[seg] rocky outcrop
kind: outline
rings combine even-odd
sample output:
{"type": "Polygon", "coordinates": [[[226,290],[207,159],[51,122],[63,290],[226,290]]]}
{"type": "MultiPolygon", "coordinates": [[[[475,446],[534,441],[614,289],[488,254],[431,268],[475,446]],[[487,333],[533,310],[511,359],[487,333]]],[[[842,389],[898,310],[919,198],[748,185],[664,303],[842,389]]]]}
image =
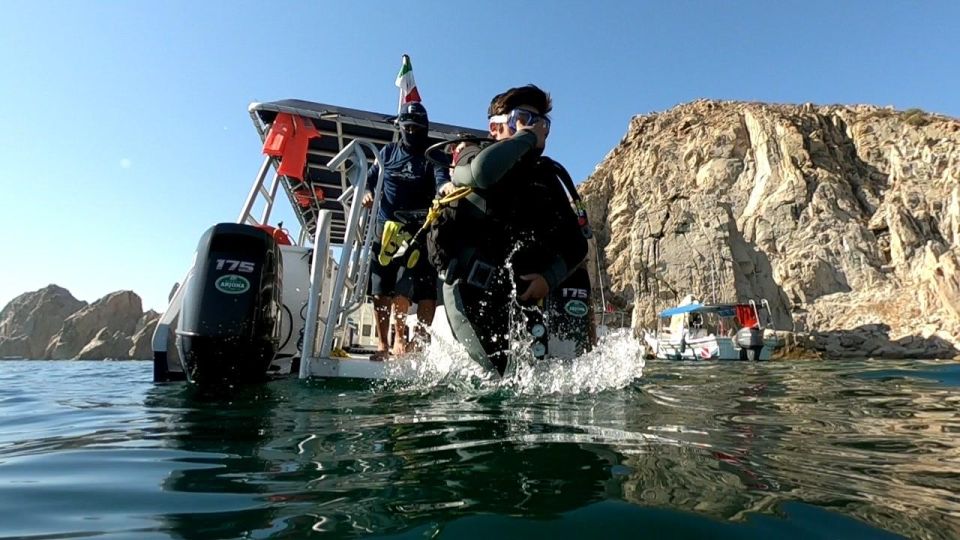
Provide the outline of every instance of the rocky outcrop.
{"type": "Polygon", "coordinates": [[[52,285],[38,291],[24,294],[11,301],[0,313],[0,356],[15,356],[33,359],[149,359],[152,355],[149,342],[160,315],[153,311],[143,312],[141,298],[131,291],[119,291],[108,295],[91,304],[77,300],[65,289],[52,285]]]}
{"type": "Polygon", "coordinates": [[[11,301],[0,313],[0,357],[44,358],[46,349],[50,341],[61,329],[65,320],[71,315],[86,306],[86,302],[76,300],[68,290],[55,285],[50,285],[42,289],[22,294],[11,301]]]}
{"type": "Polygon", "coordinates": [[[663,113],[634,117],[624,138],[580,187],[604,258],[603,279],[615,304],[632,308],[634,328],[653,326],[657,312],[691,293],[706,301],[725,302],[754,298],[768,298],[777,327],[809,335],[808,344],[829,355],[942,357],[958,354],[960,332],[960,121],[913,111],[903,113],[872,106],[795,106],[698,100],[663,113]]]}
{"type": "Polygon", "coordinates": [[[83,308],[66,319],[60,331],[51,341],[46,351],[46,357],[54,359],[77,358],[91,358],[91,356],[81,356],[82,352],[90,346],[96,351],[123,351],[121,355],[113,354],[110,358],[125,357],[131,345],[130,338],[135,332],[137,323],[143,314],[141,299],[131,291],[119,291],[110,294],[83,308]]]}
{"type": "Polygon", "coordinates": [[[136,331],[131,338],[131,346],[127,353],[130,358],[135,359],[152,359],[153,355],[152,344],[153,333],[160,318],[160,314],[152,310],[148,310],[141,318],[138,322],[136,331]]]}
{"type": "Polygon", "coordinates": [[[108,359],[114,359],[127,358],[130,350],[132,341],[130,337],[116,331],[112,332],[106,328],[102,328],[93,339],[86,343],[80,351],[76,354],[75,358],[83,360],[108,359]]]}

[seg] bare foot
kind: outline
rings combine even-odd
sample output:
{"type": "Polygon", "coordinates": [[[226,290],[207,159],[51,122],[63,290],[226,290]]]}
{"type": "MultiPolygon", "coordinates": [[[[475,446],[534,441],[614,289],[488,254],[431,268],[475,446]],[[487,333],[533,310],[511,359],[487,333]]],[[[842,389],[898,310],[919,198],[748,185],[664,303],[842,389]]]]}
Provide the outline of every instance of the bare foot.
{"type": "Polygon", "coordinates": [[[382,350],[378,350],[370,356],[369,361],[384,361],[389,359],[391,355],[390,351],[382,350]]]}
{"type": "Polygon", "coordinates": [[[391,351],[391,355],[395,357],[402,356],[408,352],[408,343],[395,343],[391,351]]]}

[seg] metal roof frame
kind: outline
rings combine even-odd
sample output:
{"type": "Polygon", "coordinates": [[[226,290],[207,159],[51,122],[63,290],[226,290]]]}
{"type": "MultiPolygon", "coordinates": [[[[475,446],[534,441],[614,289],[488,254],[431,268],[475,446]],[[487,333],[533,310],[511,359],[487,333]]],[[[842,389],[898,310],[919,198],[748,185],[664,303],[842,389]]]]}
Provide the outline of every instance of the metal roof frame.
{"type": "MultiPolygon", "coordinates": [[[[249,104],[248,111],[262,142],[266,139],[273,121],[280,112],[311,119],[322,136],[310,140],[304,181],[285,176],[279,178],[301,226],[304,238],[312,238],[316,232],[317,220],[320,210],[332,210],[330,225],[332,245],[343,245],[347,223],[343,205],[337,201],[350,186],[346,173],[349,163],[335,171],[329,169],[326,164],[354,140],[370,141],[378,150],[388,143],[398,140],[399,132],[395,122],[397,116],[300,100],[287,100],[249,104]],[[309,206],[298,205],[294,192],[303,189],[313,200],[309,206]],[[314,197],[315,188],[320,188],[325,196],[321,199],[314,197]]],[[[485,131],[430,121],[429,136],[430,144],[467,135],[478,137],[488,136],[485,131]]],[[[372,164],[374,156],[367,148],[365,152],[368,164],[372,164]]],[[[278,160],[271,158],[270,163],[275,171],[279,165],[278,160]]]]}

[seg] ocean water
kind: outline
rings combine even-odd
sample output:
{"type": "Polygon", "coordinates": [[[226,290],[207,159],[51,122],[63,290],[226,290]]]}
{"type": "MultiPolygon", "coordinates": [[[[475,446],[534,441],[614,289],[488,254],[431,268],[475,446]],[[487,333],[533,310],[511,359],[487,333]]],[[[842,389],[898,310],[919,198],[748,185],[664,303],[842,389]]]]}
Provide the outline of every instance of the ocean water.
{"type": "Polygon", "coordinates": [[[357,537],[428,538],[960,538],[960,364],[946,361],[799,361],[756,364],[643,362],[632,351],[612,346],[600,359],[515,375],[511,383],[497,384],[472,378],[426,377],[418,383],[277,380],[263,385],[204,392],[183,384],[153,385],[148,362],[0,362],[0,538],[116,538],[162,539],[357,537]]]}

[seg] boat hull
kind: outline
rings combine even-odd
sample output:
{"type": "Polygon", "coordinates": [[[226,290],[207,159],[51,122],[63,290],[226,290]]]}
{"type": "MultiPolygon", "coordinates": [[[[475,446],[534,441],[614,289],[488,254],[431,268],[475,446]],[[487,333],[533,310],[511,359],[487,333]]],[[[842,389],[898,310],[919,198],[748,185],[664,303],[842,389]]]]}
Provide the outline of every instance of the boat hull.
{"type": "MultiPolygon", "coordinates": [[[[683,339],[647,334],[644,339],[652,354],[656,359],[667,360],[709,361],[736,361],[747,360],[744,349],[736,345],[732,337],[719,337],[711,335],[703,337],[687,337],[683,339]]],[[[757,360],[762,361],[770,360],[778,342],[774,339],[764,339],[757,360]]]]}

